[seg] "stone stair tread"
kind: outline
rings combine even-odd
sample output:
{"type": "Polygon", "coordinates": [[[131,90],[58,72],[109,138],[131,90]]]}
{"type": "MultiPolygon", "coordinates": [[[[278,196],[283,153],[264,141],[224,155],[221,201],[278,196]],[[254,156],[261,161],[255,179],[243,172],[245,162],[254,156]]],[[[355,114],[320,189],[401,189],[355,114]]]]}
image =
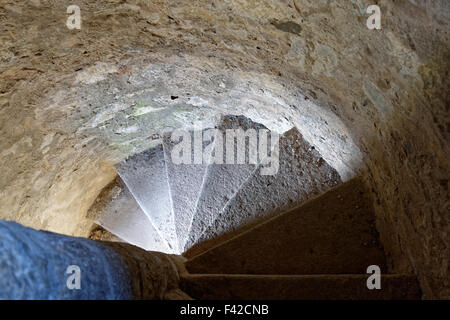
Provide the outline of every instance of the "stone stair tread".
{"type": "MultiPolygon", "coordinates": [[[[218,214],[252,173],[257,169],[257,165],[249,164],[246,160],[246,164],[211,164],[208,166],[201,194],[197,204],[196,210],[189,233],[189,238],[185,247],[186,250],[193,246],[201,235],[212,223],[218,214]]],[[[264,125],[258,124],[243,116],[224,116],[218,127],[221,133],[228,129],[236,129],[240,128],[244,130],[251,129],[259,130],[260,129],[267,129],[264,125]]],[[[225,138],[224,140],[224,154],[225,152],[225,138]]]]}
{"type": "Polygon", "coordinates": [[[97,200],[89,210],[88,217],[107,230],[130,244],[140,247],[148,251],[157,251],[167,253],[174,253],[165,240],[163,240],[154,226],[153,226],[148,217],[142,210],[124,183],[117,177],[111,184],[106,187],[98,197],[97,200]]]}
{"type": "Polygon", "coordinates": [[[171,200],[166,166],[164,156],[162,144],[138,154],[136,154],[120,163],[116,168],[120,176],[142,209],[150,219],[152,223],[166,242],[178,253],[179,249],[171,200]]]}
{"type": "Polygon", "coordinates": [[[368,196],[364,183],[361,178],[357,177],[328,191],[324,194],[300,206],[272,218],[221,244],[216,246],[201,254],[190,259],[186,264],[187,270],[191,273],[220,274],[357,274],[366,272],[367,267],[371,265],[379,265],[382,271],[386,270],[385,256],[376,231],[372,204],[368,196]]]}
{"type": "Polygon", "coordinates": [[[198,249],[205,250],[236,235],[236,231],[242,232],[252,226],[300,204],[312,197],[323,193],[342,182],[337,171],[333,169],[309,143],[304,140],[301,134],[297,129],[293,128],[285,133],[280,139],[279,146],[279,172],[275,175],[261,175],[259,169],[248,179],[234,197],[228,203],[224,209],[217,217],[214,222],[202,235],[198,241],[198,249]]]}
{"type": "Polygon", "coordinates": [[[347,274],[331,275],[240,275],[226,274],[189,274],[181,277],[181,289],[195,299],[204,300],[346,300],[350,299],[367,300],[421,300],[421,291],[415,275],[390,274],[381,275],[381,290],[369,290],[366,284],[369,274],[345,275],[347,274]]]}
{"type": "MultiPolygon", "coordinates": [[[[173,206],[175,222],[180,248],[183,248],[187,240],[190,228],[195,212],[197,201],[200,195],[207,168],[207,163],[197,164],[194,163],[194,143],[191,143],[191,156],[192,164],[175,164],[172,160],[172,152],[178,141],[172,141],[170,132],[163,136],[163,144],[168,174],[169,183],[173,206]]],[[[191,140],[196,133],[190,130],[191,140]]],[[[209,143],[202,143],[204,148],[209,143]]],[[[196,132],[202,134],[202,130],[196,132]]]]}

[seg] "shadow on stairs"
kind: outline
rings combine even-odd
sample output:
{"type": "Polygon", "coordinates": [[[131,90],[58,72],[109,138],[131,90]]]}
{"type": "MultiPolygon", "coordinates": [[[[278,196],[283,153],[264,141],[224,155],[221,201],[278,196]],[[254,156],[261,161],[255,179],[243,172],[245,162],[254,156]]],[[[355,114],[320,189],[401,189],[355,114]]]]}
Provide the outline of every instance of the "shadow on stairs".
{"type": "Polygon", "coordinates": [[[182,273],[182,289],[195,299],[344,299],[421,299],[421,293],[415,275],[388,274],[383,248],[380,244],[373,209],[362,178],[357,177],[332,189],[300,206],[283,213],[230,238],[224,242],[209,248],[185,262],[186,271],[182,273]],[[374,265],[381,269],[381,289],[368,290],[367,281],[371,274],[367,274],[367,268],[374,265]]]}

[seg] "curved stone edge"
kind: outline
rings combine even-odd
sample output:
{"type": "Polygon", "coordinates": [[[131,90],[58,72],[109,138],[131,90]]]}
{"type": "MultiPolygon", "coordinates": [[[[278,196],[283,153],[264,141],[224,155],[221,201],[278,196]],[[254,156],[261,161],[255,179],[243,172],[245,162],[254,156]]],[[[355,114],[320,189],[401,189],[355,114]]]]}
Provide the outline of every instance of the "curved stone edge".
{"type": "Polygon", "coordinates": [[[189,299],[191,298],[179,289],[180,276],[179,275],[179,268],[175,262],[173,256],[158,252],[149,252],[129,244],[108,242],[103,242],[104,245],[108,246],[118,253],[127,262],[128,269],[131,274],[133,293],[134,299],[143,300],[153,300],[157,299],[164,300],[180,300],[189,299]]]}
{"type": "Polygon", "coordinates": [[[14,222],[0,221],[0,299],[5,300],[124,300],[143,299],[148,300],[171,299],[184,299],[190,298],[179,290],[179,279],[178,269],[170,257],[166,254],[155,252],[149,252],[128,244],[96,241],[82,238],[78,238],[27,228],[14,222]],[[80,268],[81,281],[80,289],[68,289],[67,280],[73,273],[67,274],[67,268],[74,265],[80,268]]]}

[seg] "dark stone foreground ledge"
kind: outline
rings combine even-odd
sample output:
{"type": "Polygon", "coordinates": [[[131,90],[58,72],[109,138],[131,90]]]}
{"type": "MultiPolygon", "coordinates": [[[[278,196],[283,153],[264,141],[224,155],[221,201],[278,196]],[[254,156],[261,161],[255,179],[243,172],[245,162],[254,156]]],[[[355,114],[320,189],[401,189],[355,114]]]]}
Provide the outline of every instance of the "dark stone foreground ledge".
{"type": "Polygon", "coordinates": [[[0,221],[0,299],[55,299],[68,300],[72,299],[91,300],[150,299],[183,298],[183,293],[178,290],[179,277],[177,269],[169,256],[158,252],[148,252],[131,245],[120,243],[111,243],[71,237],[44,231],[39,231],[24,227],[14,222],[0,221]],[[69,266],[78,266],[80,271],[80,289],[68,289],[67,280],[75,274],[66,272],[69,266]]]}

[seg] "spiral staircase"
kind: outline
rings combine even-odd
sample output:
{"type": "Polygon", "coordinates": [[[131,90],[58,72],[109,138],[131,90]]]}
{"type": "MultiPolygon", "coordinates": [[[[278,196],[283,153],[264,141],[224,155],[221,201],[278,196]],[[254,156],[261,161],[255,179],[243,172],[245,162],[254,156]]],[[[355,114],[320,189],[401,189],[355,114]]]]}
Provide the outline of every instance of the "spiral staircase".
{"type": "MultiPolygon", "coordinates": [[[[372,204],[362,177],[356,177],[343,183],[339,175],[303,137],[294,127],[280,137],[278,147],[279,169],[276,175],[262,175],[263,164],[217,164],[206,161],[189,164],[175,164],[170,156],[175,146],[168,132],[162,135],[160,145],[129,158],[116,166],[118,177],[101,193],[89,212],[89,217],[105,229],[124,241],[150,251],[159,251],[177,256],[183,291],[195,299],[420,299],[421,294],[415,275],[388,274],[385,254],[379,240],[372,204]],[[374,265],[381,268],[381,290],[367,288],[367,268],[374,265]]],[[[244,117],[227,115],[215,127],[221,130],[238,128],[259,130],[267,128],[244,117]]],[[[197,133],[191,130],[191,138],[197,133]]]]}

